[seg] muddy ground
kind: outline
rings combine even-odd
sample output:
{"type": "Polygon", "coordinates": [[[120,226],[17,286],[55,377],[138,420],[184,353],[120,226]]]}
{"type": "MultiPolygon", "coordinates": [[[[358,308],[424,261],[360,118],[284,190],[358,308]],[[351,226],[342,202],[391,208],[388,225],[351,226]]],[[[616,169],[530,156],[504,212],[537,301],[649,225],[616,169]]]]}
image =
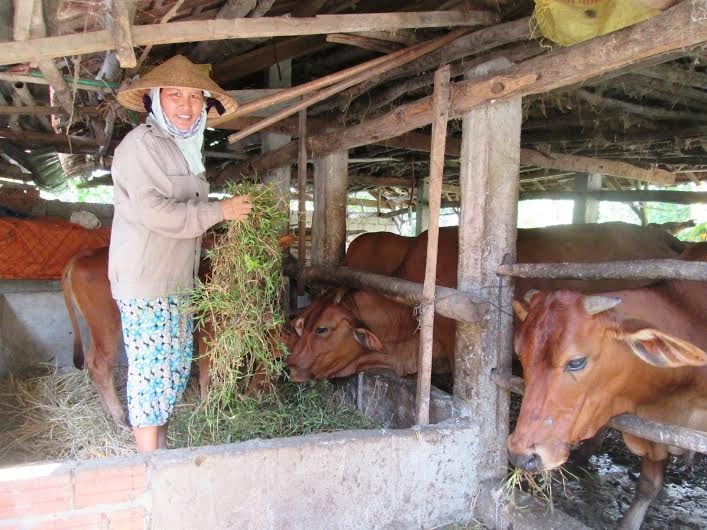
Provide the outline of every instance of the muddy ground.
{"type": "MultiPolygon", "coordinates": [[[[569,478],[565,484],[565,492],[557,492],[555,503],[561,509],[594,529],[616,529],[621,516],[628,508],[633,500],[639,469],[639,459],[627,450],[618,431],[610,431],[601,451],[590,458],[588,463],[581,468],[570,465],[566,466],[578,479],[569,478]]],[[[688,530],[707,529],[707,456],[697,454],[692,465],[686,464],[682,458],[671,457],[667,469],[663,490],[649,508],[641,530],[688,530]]]]}

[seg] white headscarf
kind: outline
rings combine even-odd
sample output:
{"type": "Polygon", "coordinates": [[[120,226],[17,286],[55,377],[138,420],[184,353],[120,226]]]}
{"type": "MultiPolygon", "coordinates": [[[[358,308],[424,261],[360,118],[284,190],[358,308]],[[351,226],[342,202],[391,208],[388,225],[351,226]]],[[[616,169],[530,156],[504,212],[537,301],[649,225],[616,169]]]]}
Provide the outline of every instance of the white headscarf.
{"type": "MultiPolygon", "coordinates": [[[[204,172],[205,168],[202,157],[202,149],[204,138],[204,132],[206,124],[206,106],[205,102],[199,119],[186,132],[176,127],[165,115],[162,109],[160,99],[160,87],[150,89],[150,95],[152,102],[151,113],[153,119],[162,130],[171,136],[187,161],[191,174],[198,174],[204,172]]],[[[206,93],[204,97],[209,97],[206,93]]]]}

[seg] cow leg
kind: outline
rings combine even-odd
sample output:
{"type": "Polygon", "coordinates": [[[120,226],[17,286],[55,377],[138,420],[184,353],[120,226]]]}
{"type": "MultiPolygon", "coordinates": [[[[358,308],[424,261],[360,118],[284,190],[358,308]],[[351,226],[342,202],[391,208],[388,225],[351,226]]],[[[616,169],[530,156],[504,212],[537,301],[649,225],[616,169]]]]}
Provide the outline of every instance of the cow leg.
{"type": "Polygon", "coordinates": [[[210,372],[210,359],[208,353],[208,345],[207,343],[208,337],[207,333],[211,333],[211,326],[205,325],[205,329],[197,329],[195,334],[197,357],[197,363],[199,374],[199,382],[200,396],[202,401],[206,400],[208,396],[208,389],[211,381],[210,372]]]}
{"type": "Polygon", "coordinates": [[[118,398],[115,387],[114,376],[114,362],[116,353],[114,349],[111,355],[106,348],[91,344],[86,362],[90,376],[96,387],[104,409],[108,412],[116,424],[122,426],[126,426],[125,412],[118,398]]]}
{"type": "Polygon", "coordinates": [[[642,523],[649,505],[656,497],[662,488],[667,459],[659,460],[652,460],[645,456],[641,457],[641,469],[637,484],[634,500],[628,511],[624,515],[621,520],[619,528],[626,530],[638,530],[642,523]]]}
{"type": "Polygon", "coordinates": [[[199,382],[200,396],[202,401],[206,401],[208,397],[208,391],[210,383],[210,360],[208,356],[203,354],[200,351],[197,361],[199,372],[199,382]]]}

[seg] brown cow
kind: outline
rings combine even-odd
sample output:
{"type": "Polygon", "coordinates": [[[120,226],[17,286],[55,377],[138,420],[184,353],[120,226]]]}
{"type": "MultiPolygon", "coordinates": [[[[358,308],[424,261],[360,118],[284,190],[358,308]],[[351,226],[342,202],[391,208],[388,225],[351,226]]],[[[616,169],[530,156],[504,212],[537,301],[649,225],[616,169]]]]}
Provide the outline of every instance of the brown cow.
{"type": "MultiPolygon", "coordinates": [[[[663,281],[651,286],[587,296],[572,291],[528,292],[527,301],[514,301],[514,309],[522,324],[516,332],[515,348],[523,367],[526,387],[520,414],[515,430],[507,442],[510,460],[518,467],[534,472],[555,468],[566,461],[571,445],[591,437],[614,416],[628,412],[655,421],[675,424],[703,431],[707,430],[707,340],[707,283],[691,281],[663,281]]],[[[622,520],[621,528],[639,528],[649,505],[661,489],[668,454],[679,454],[684,451],[623,433],[627,447],[641,458],[641,473],[634,502],[622,520]]],[[[692,246],[681,258],[707,262],[706,244],[692,246]]]]}
{"type": "MultiPolygon", "coordinates": [[[[401,375],[417,372],[417,321],[410,308],[374,293],[359,291],[350,291],[336,296],[328,295],[314,301],[295,321],[294,326],[299,338],[286,360],[292,381],[302,381],[312,378],[343,377],[368,368],[389,368],[401,375]]],[[[676,258],[684,247],[683,243],[659,229],[647,229],[625,223],[609,223],[602,225],[570,225],[518,231],[518,262],[578,261],[583,262],[649,258],[676,258]]],[[[457,277],[458,227],[440,228],[437,273],[437,285],[455,287],[457,277]]],[[[434,369],[439,372],[449,371],[454,362],[454,342],[455,324],[453,320],[436,315],[435,320],[433,352],[434,369]]],[[[398,273],[401,278],[419,282],[423,282],[428,235],[424,234],[415,239],[398,273]]],[[[523,280],[520,288],[531,286],[577,288],[578,281],[523,280]]],[[[626,281],[604,281],[580,284],[587,293],[627,285],[626,281]]]]}
{"type": "Polygon", "coordinates": [[[403,236],[388,232],[368,232],[360,235],[351,242],[347,250],[343,265],[351,268],[355,268],[382,275],[393,275],[403,262],[408,251],[416,238],[403,236]]]}
{"type": "Polygon", "coordinates": [[[108,276],[108,247],[80,251],[70,259],[63,271],[62,288],[74,335],[73,363],[79,369],[84,369],[84,352],[74,304],[85,318],[91,338],[88,352],[85,359],[90,376],[97,388],[98,394],[105,409],[117,424],[125,424],[125,413],[115,390],[113,370],[115,359],[122,335],[119,309],[112,296],[108,276]]]}
{"type": "MultiPolygon", "coordinates": [[[[84,351],[74,305],[86,320],[90,335],[90,345],[85,360],[91,377],[95,384],[104,407],[116,423],[125,424],[125,413],[118,399],[114,383],[113,369],[122,334],[119,311],[111,293],[107,272],[108,264],[108,247],[99,249],[80,251],[66,264],[62,280],[62,288],[74,335],[74,365],[81,370],[84,366],[84,351]]],[[[352,243],[347,254],[350,266],[366,270],[375,268],[382,272],[395,269],[400,264],[397,257],[408,238],[364,235],[353,241],[360,241],[356,246],[352,243]],[[397,252],[387,254],[396,264],[384,266],[378,255],[367,253],[372,239],[393,247],[397,252]],[[359,258],[358,253],[368,257],[368,261],[359,258]]],[[[198,354],[199,380],[202,398],[206,397],[209,380],[209,359],[207,353],[208,327],[195,333],[198,354]]],[[[285,325],[281,337],[290,352],[296,337],[290,327],[285,325]]],[[[256,375],[251,388],[256,389],[264,386],[264,378],[256,375]]],[[[287,235],[280,238],[280,245],[284,247],[292,243],[292,236],[287,235]]],[[[205,279],[209,276],[207,269],[202,266],[200,276],[205,279]]]]}

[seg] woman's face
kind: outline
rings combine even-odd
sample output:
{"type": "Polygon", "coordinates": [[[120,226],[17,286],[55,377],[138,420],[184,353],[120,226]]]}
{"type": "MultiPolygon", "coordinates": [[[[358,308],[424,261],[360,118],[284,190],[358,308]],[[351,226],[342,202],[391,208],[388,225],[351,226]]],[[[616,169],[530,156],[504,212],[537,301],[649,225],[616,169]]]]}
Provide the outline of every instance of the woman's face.
{"type": "Polygon", "coordinates": [[[204,98],[202,90],[180,87],[167,87],[160,90],[160,102],[165,115],[175,126],[181,130],[187,130],[197,121],[204,105],[204,98]]]}

